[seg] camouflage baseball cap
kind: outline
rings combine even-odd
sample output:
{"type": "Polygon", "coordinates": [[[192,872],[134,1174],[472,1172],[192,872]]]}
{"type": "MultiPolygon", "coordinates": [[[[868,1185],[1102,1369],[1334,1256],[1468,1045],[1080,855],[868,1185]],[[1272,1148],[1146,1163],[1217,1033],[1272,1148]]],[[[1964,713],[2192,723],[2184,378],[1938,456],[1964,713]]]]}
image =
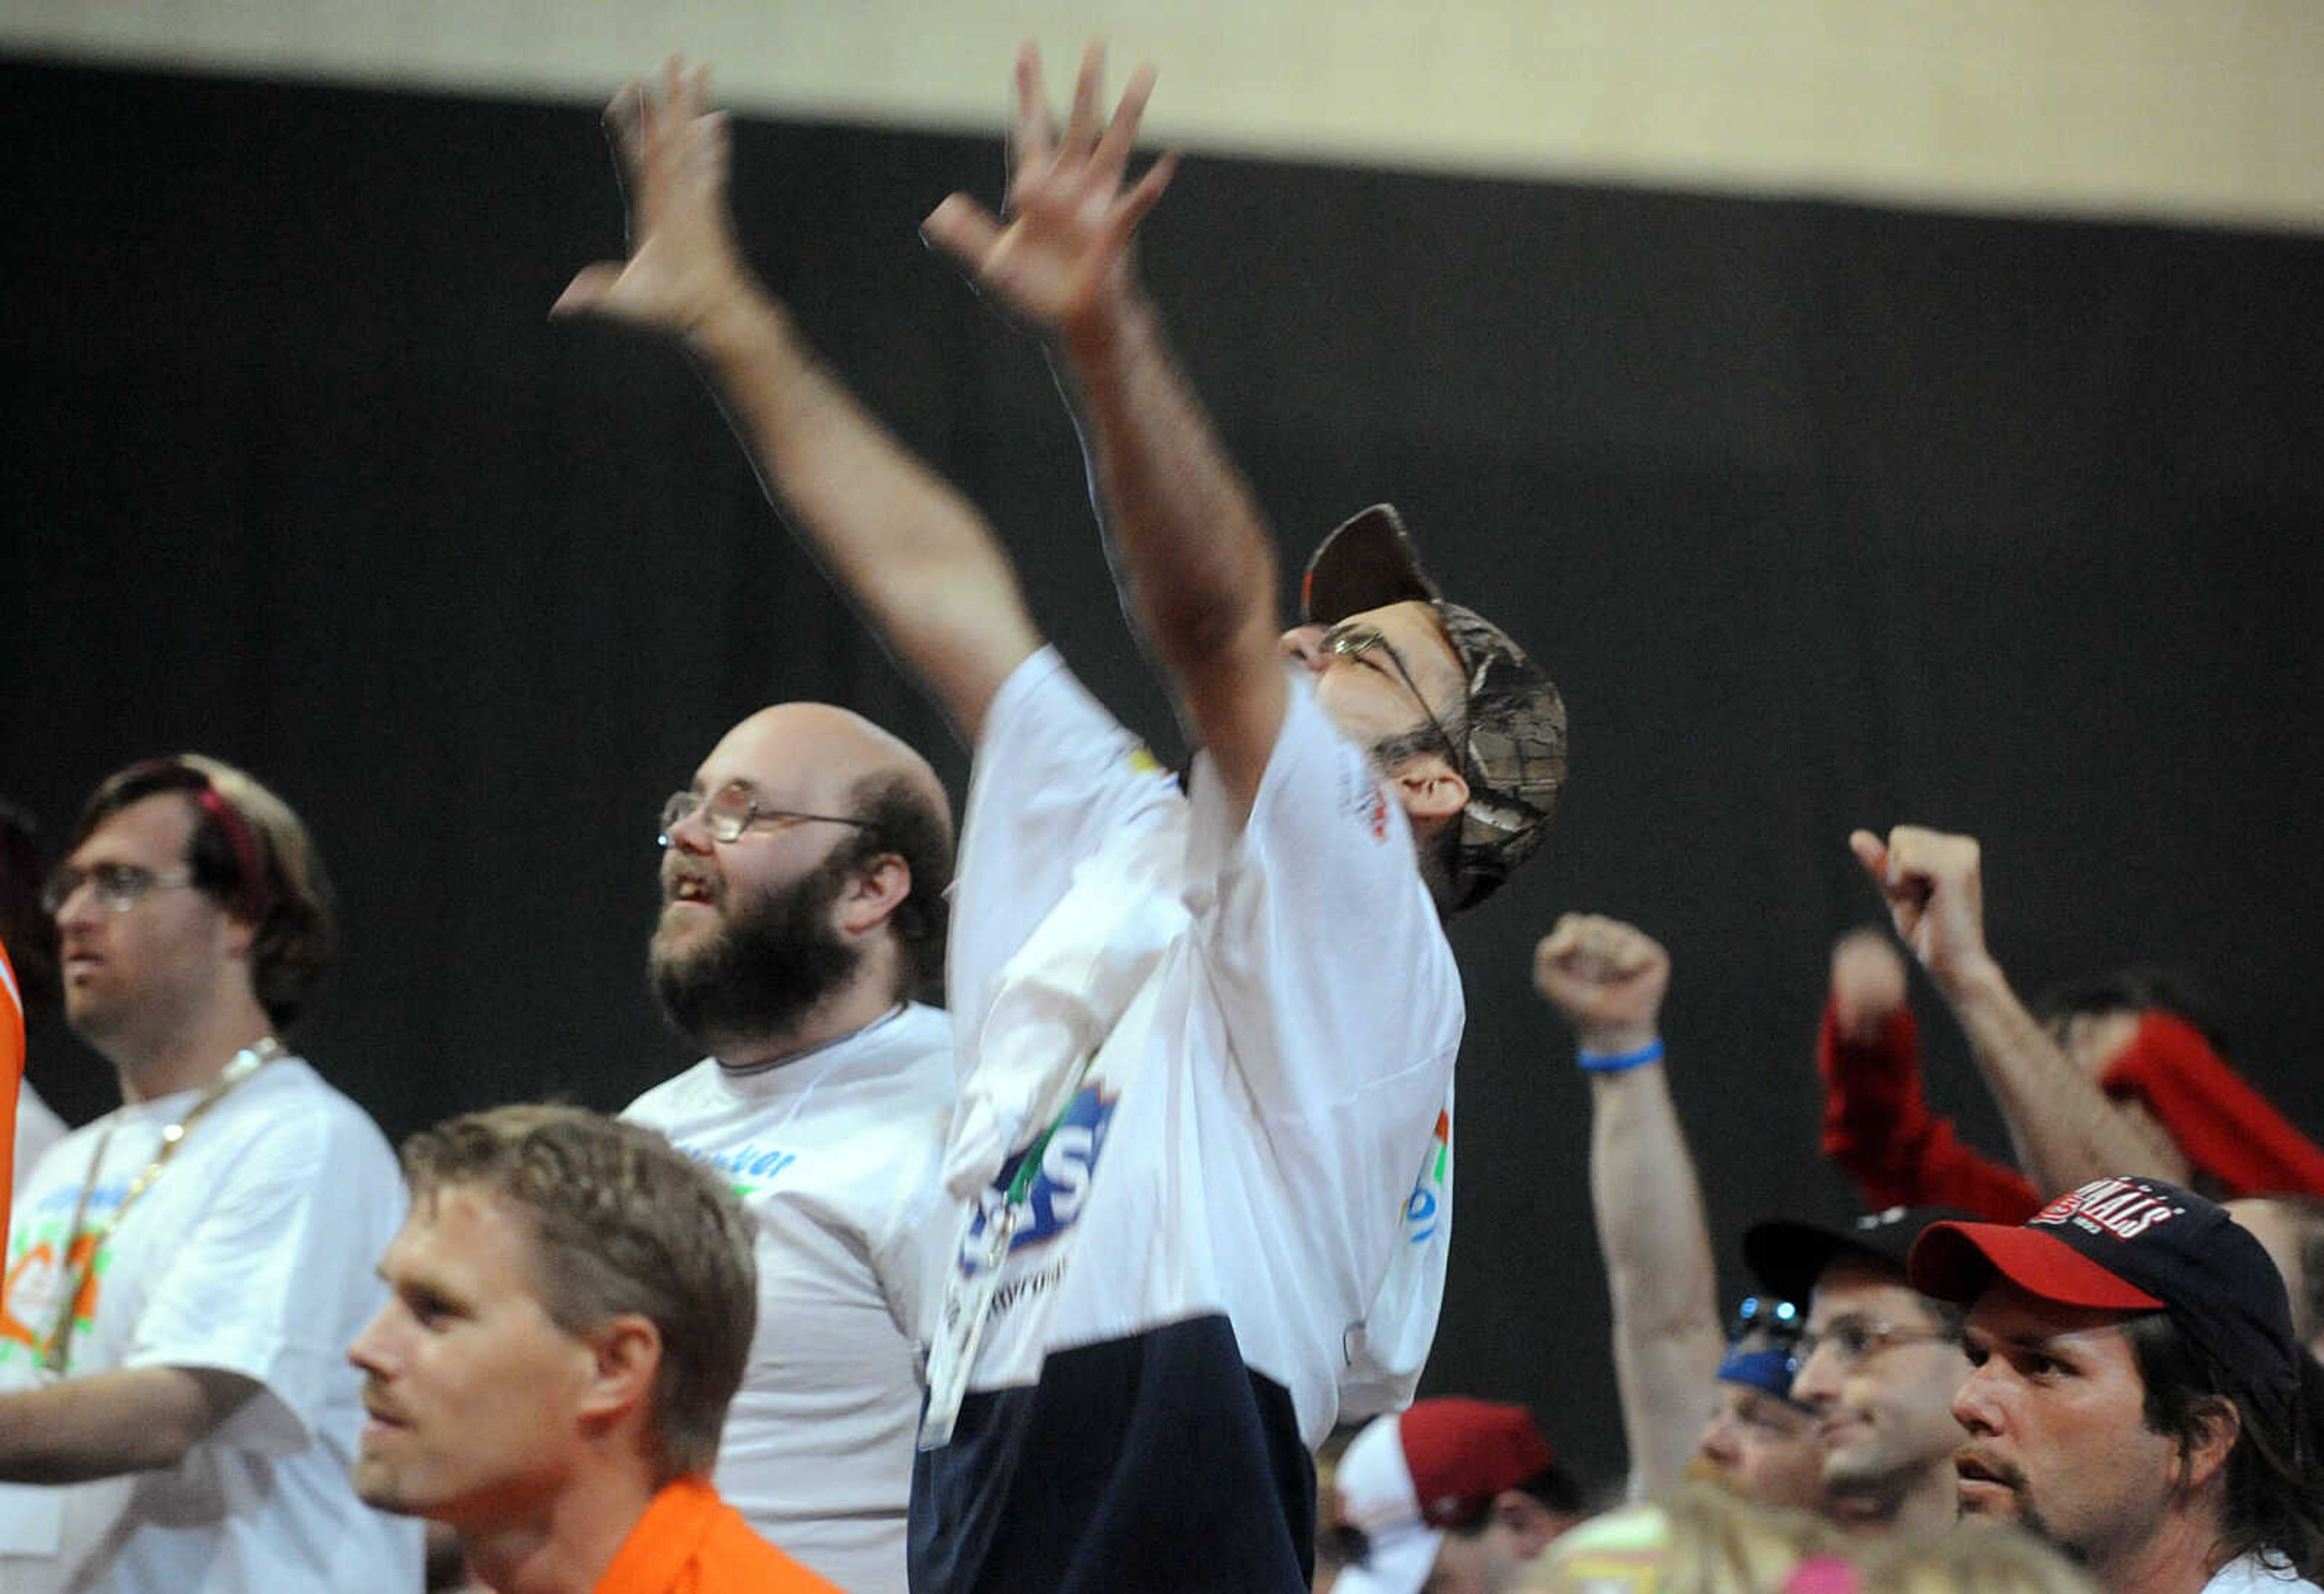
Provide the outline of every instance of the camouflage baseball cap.
{"type": "Polygon", "coordinates": [[[1464,740],[1470,791],[1455,860],[1457,909],[1484,901],[1540,845],[1567,772],[1567,724],[1564,706],[1554,684],[1505,633],[1472,610],[1445,600],[1422,569],[1396,508],[1383,503],[1362,511],[1327,534],[1311,558],[1303,581],[1303,612],[1308,622],[1331,625],[1352,614],[1404,601],[1426,601],[1436,610],[1466,676],[1464,740]]]}

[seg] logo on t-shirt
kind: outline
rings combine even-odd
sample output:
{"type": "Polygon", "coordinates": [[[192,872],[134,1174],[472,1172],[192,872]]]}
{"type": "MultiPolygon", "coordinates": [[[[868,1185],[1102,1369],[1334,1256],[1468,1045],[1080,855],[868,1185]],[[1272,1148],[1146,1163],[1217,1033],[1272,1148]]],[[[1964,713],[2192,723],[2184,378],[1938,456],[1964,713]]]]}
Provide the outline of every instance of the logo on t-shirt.
{"type": "Polygon", "coordinates": [[[97,1253],[98,1234],[84,1228],[68,1242],[60,1228],[25,1237],[0,1288],[0,1367],[17,1361],[20,1351],[34,1358],[45,1354],[60,1321],[66,1290],[73,1291],[73,1329],[85,1330],[94,1323],[101,1282],[111,1259],[111,1252],[97,1253]]]}
{"type": "MultiPolygon", "coordinates": [[[[1010,1247],[1010,1254],[1055,1239],[1075,1222],[1084,1203],[1119,1093],[1102,1091],[1097,1083],[1085,1081],[1076,1092],[1040,1151],[1041,1162],[1027,1191],[1010,1247]]],[[[982,1238],[989,1224],[998,1219],[1028,1151],[1006,1162],[993,1183],[983,1192],[959,1256],[964,1275],[978,1272],[986,1250],[982,1238]]]]}
{"type": "Polygon", "coordinates": [[[798,1160],[795,1153],[767,1147],[752,1141],[738,1148],[716,1152],[690,1145],[681,1145],[679,1149],[687,1156],[725,1174],[731,1191],[738,1200],[748,1200],[798,1160]]]}
{"type": "Polygon", "coordinates": [[[1434,1236],[1441,1224],[1449,1159],[1450,1114],[1440,1110],[1435,1125],[1430,1153],[1407,1200],[1405,1214],[1405,1233],[1408,1243],[1420,1246],[1434,1236]]]}

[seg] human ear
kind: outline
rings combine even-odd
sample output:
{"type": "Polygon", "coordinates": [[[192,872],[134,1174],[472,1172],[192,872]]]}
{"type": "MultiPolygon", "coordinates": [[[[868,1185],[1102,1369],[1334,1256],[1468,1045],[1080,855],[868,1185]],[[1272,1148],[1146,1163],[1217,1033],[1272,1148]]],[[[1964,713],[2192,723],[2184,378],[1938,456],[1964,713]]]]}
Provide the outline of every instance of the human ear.
{"type": "Polygon", "coordinates": [[[1466,805],[1470,792],[1465,780],[1439,755],[1424,754],[1406,761],[1390,776],[1401,803],[1409,817],[1418,821],[1447,819],[1460,812],[1466,805]]]}
{"type": "Polygon", "coordinates": [[[912,883],[909,867],[898,853],[881,853],[863,867],[840,904],[842,929],[859,935],[882,923],[909,895],[912,883]]]}
{"type": "Polygon", "coordinates": [[[1493,1518],[1510,1534],[1519,1556],[1528,1560],[1539,1553],[1556,1535],[1560,1523],[1543,1503],[1521,1490],[1510,1489],[1495,1497],[1492,1507],[1493,1518]]]}
{"type": "Polygon", "coordinates": [[[579,1413],[586,1419],[610,1420],[633,1410],[649,1409],[664,1348],[659,1330],[650,1319],[638,1313],[623,1313],[608,1320],[588,1334],[592,1363],[579,1413]]]}
{"type": "Polygon", "coordinates": [[[2187,1488],[2200,1488],[2225,1469],[2241,1432],[2241,1413],[2233,1402],[2224,1397],[2211,1395],[2189,1413],[2189,1429],[2181,1445],[2180,1457],[2187,1488]]]}

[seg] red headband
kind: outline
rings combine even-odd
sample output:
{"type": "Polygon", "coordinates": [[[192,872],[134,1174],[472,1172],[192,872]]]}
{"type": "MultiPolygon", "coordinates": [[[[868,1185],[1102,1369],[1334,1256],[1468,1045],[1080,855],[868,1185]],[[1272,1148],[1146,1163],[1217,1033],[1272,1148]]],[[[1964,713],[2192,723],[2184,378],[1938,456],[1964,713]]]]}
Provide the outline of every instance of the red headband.
{"type": "Polygon", "coordinates": [[[233,909],[254,925],[262,922],[272,905],[259,841],[244,816],[217,789],[208,772],[179,757],[152,759],[125,771],[115,780],[152,782],[149,792],[177,789],[189,795],[223,832],[235,862],[237,880],[232,901],[233,909]]]}
{"type": "Polygon", "coordinates": [[[215,820],[225,833],[236,861],[238,884],[235,906],[253,925],[263,922],[272,902],[255,836],[239,811],[216,788],[203,771],[194,770],[204,776],[204,784],[195,794],[201,808],[215,820]]]}

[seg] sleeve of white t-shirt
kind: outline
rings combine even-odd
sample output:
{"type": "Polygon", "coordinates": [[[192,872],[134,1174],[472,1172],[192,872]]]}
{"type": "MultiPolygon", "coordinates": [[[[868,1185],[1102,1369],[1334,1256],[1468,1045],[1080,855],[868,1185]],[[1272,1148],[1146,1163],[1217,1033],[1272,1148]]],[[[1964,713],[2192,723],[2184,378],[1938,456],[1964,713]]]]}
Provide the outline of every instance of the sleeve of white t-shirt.
{"type": "Polygon", "coordinates": [[[932,1108],[894,1126],[893,1150],[882,1176],[891,1179],[894,1197],[873,1242],[872,1267],[890,1316],[900,1334],[915,1347],[927,1345],[934,1334],[929,1314],[941,1298],[961,1227],[960,1208],[945,1189],[940,1170],[948,1119],[946,1111],[932,1108]]]}
{"type": "Polygon", "coordinates": [[[287,1454],[307,1444],[323,1413],[330,1380],[344,1368],[353,1273],[369,1280],[381,1249],[374,1238],[402,1204],[400,1179],[376,1132],[319,1104],[300,1104],[262,1120],[227,1158],[206,1163],[202,1213],[148,1290],[122,1365],[211,1369],[241,1375],[263,1387],[212,1436],[212,1441],[268,1454],[287,1454]]]}
{"type": "Polygon", "coordinates": [[[976,751],[958,855],[949,941],[947,999],[958,1033],[973,1033],[990,1003],[994,978],[1062,898],[1078,866],[1126,829],[1167,819],[1184,804],[1176,778],[1083,687],[1054,648],[1044,648],[1018,666],[993,698],[976,751]]]}
{"type": "Polygon", "coordinates": [[[1412,1129],[1415,1158],[1442,1105],[1465,1016],[1459,977],[1434,903],[1420,875],[1406,816],[1367,755],[1329,722],[1304,673],[1293,676],[1283,723],[1247,819],[1239,829],[1207,760],[1195,765],[1191,853],[1195,876],[1215,857],[1215,900],[1199,915],[1212,985],[1225,1010],[1228,1036],[1266,1036],[1268,1044],[1236,1044],[1234,1060],[1263,1114],[1296,1120],[1336,1114],[1360,1100],[1412,1129]]]}
{"type": "Polygon", "coordinates": [[[63,1138],[67,1127],[38,1094],[28,1079],[19,1084],[14,1144],[14,1185],[18,1191],[27,1187],[34,1165],[48,1148],[63,1138]]]}

